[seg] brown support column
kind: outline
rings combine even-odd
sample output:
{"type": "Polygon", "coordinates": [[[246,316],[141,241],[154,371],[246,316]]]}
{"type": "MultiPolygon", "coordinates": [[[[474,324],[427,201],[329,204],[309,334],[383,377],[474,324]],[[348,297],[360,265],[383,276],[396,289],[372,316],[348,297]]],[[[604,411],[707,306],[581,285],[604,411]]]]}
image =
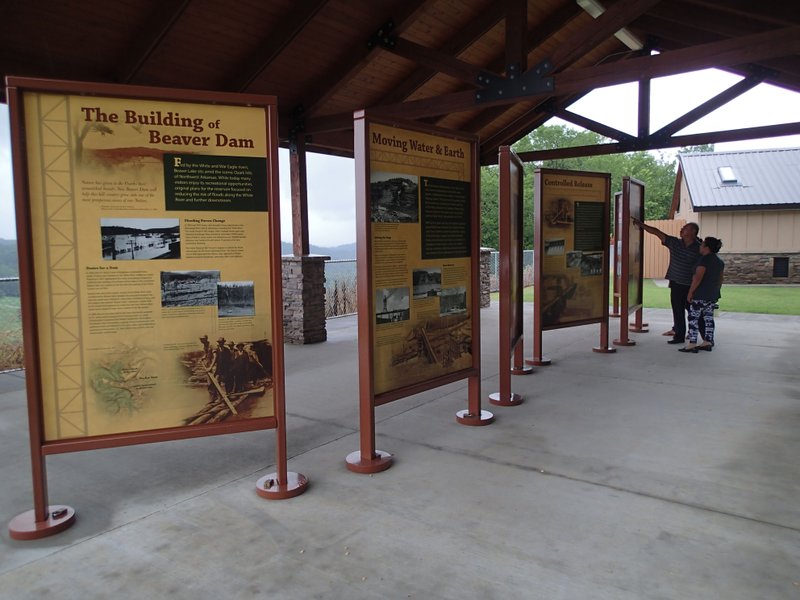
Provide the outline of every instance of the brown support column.
{"type": "Polygon", "coordinates": [[[305,141],[301,134],[297,134],[297,138],[291,141],[290,152],[290,169],[293,241],[293,256],[283,256],[283,282],[284,338],[287,342],[295,344],[308,344],[326,341],[325,288],[325,263],[330,257],[326,256],[310,255],[308,219],[306,153],[305,141]]]}
{"type": "Polygon", "coordinates": [[[307,177],[305,141],[301,134],[297,134],[297,138],[291,142],[290,151],[290,168],[293,240],[293,256],[303,256],[309,254],[308,212],[307,193],[307,177]]]}
{"type": "Polygon", "coordinates": [[[650,131],[650,99],[651,83],[650,79],[644,79],[639,81],[638,90],[638,139],[645,140],[649,137],[650,131]]]}

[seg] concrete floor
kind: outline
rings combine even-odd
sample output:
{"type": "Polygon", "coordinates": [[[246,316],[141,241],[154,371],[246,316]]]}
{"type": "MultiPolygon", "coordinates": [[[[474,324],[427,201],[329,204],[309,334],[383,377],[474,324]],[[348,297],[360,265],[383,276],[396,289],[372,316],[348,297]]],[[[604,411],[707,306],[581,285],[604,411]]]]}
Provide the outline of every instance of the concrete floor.
{"type": "MultiPolygon", "coordinates": [[[[256,479],[274,469],[274,431],[268,431],[52,456],[47,459],[50,502],[68,504],[78,511],[77,524],[59,535],[35,541],[14,541],[5,530],[0,543],[0,599],[167,598],[390,599],[798,599],[800,588],[800,318],[722,313],[718,320],[718,345],[713,353],[681,354],[659,334],[670,326],[668,310],[646,310],[652,333],[630,335],[638,344],[608,356],[590,351],[599,341],[599,325],[545,332],[544,350],[554,363],[511,381],[526,402],[516,407],[483,406],[498,417],[487,427],[462,427],[453,418],[466,404],[466,380],[377,408],[377,448],[395,454],[393,468],[375,475],[357,475],[344,468],[344,456],[358,448],[356,318],[329,320],[329,342],[310,346],[287,346],[287,415],[290,468],[312,481],[306,494],[283,502],[264,500],[255,493],[256,479]]],[[[0,519],[6,521],[33,507],[23,374],[0,375],[0,519]]],[[[481,311],[483,397],[498,390],[497,305],[481,311]]],[[[612,338],[618,335],[618,320],[612,320],[612,338]]]]}

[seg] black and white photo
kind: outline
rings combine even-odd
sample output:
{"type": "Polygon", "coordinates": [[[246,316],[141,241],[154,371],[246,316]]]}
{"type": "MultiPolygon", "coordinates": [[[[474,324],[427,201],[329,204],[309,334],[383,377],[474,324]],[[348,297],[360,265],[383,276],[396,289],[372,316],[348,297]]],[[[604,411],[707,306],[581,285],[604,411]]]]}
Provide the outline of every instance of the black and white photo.
{"type": "Polygon", "coordinates": [[[179,219],[119,218],[104,218],[99,221],[102,241],[102,259],[107,260],[132,260],[177,259],[181,258],[180,243],[180,230],[179,219]]]}

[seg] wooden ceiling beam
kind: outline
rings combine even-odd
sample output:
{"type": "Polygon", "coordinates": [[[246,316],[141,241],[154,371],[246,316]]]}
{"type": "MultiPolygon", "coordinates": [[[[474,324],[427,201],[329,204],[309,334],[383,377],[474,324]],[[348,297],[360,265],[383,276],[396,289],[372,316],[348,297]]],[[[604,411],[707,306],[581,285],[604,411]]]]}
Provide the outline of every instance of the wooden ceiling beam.
{"type": "Polygon", "coordinates": [[[653,133],[653,137],[657,138],[660,137],[668,138],[722,106],[758,85],[763,81],[763,76],[757,75],[753,75],[730,87],[692,110],[653,133]]]}
{"type": "MultiPolygon", "coordinates": [[[[554,75],[555,83],[553,90],[527,96],[525,100],[578,93],[601,87],[633,82],[642,79],[673,75],[706,68],[721,67],[757,61],[778,56],[800,53],[800,27],[790,27],[777,31],[772,31],[709,44],[704,44],[657,55],[632,58],[624,62],[608,63],[591,67],[572,69],[554,75]]],[[[387,116],[399,116],[416,119],[470,109],[476,106],[475,93],[470,90],[389,106],[375,107],[375,111],[387,116]]],[[[495,106],[517,102],[520,98],[501,98],[484,103],[480,106],[495,106]]]]}
{"type": "Polygon", "coordinates": [[[516,73],[524,73],[528,67],[527,61],[528,51],[527,37],[528,21],[528,0],[503,0],[505,12],[505,72],[507,77],[512,76],[516,73]]]}
{"type": "Polygon", "coordinates": [[[655,31],[672,30],[676,27],[696,29],[726,38],[735,37],[751,33],[757,33],[770,27],[766,23],[753,19],[744,19],[725,13],[719,14],[710,18],[707,12],[688,2],[662,2],[649,11],[647,15],[636,21],[635,26],[637,30],[655,31]],[[648,23],[653,25],[653,29],[647,26],[648,23]]]}
{"type": "MultiPolygon", "coordinates": [[[[565,70],[589,51],[658,2],[654,0],[638,0],[634,2],[619,3],[602,14],[598,19],[588,23],[575,35],[576,44],[569,44],[569,49],[554,53],[551,63],[551,73],[557,73],[565,70]]],[[[529,45],[532,51],[554,33],[583,12],[577,4],[570,4],[565,5],[546,19],[540,26],[529,33],[529,45]]],[[[495,102],[495,107],[486,109],[470,123],[465,126],[466,131],[477,132],[476,126],[483,126],[498,118],[509,109],[504,104],[495,102]]],[[[487,107],[490,103],[482,103],[481,107],[487,107]]]]}
{"type": "Polygon", "coordinates": [[[231,76],[223,86],[223,89],[238,92],[244,92],[260,75],[301,32],[304,28],[330,0],[297,0],[291,13],[282,18],[278,27],[267,35],[256,50],[246,59],[242,63],[238,71],[231,76]]]}
{"type": "Polygon", "coordinates": [[[125,45],[124,54],[111,64],[119,65],[112,72],[111,77],[114,81],[127,84],[133,81],[145,63],[177,22],[191,3],[191,0],[163,0],[148,16],[130,42],[125,45]]]}
{"type": "Polygon", "coordinates": [[[446,74],[468,85],[479,87],[478,77],[482,69],[469,63],[460,60],[447,53],[431,49],[401,37],[396,37],[389,46],[381,46],[386,50],[416,63],[434,71],[446,74]]]}
{"type": "Polygon", "coordinates": [[[617,143],[593,145],[518,153],[519,158],[525,162],[572,158],[586,156],[614,154],[633,151],[652,150],[675,147],[679,148],[697,145],[766,138],[800,134],[800,122],[784,124],[695,134],[668,138],[664,141],[651,140],[642,148],[639,143],[635,146],[624,143],[617,143]]]}
{"type": "MultiPolygon", "coordinates": [[[[567,3],[552,13],[527,33],[527,42],[528,54],[534,51],[541,45],[575,18],[582,13],[582,9],[575,3],[567,3]]],[[[475,133],[498,118],[508,110],[508,106],[498,106],[483,110],[473,119],[462,127],[463,131],[475,133]]],[[[497,72],[504,71],[503,57],[499,56],[489,64],[487,70],[497,72]]]]}
{"type": "MultiPolygon", "coordinates": [[[[363,69],[368,63],[371,57],[380,51],[379,46],[368,47],[366,42],[370,34],[365,34],[364,39],[356,42],[340,55],[350,59],[343,61],[340,69],[330,72],[327,77],[319,79],[315,84],[302,92],[299,96],[302,100],[306,115],[313,115],[332,96],[363,69]]],[[[394,31],[399,34],[407,27],[413,23],[417,12],[423,8],[427,0],[406,0],[398,4],[398,12],[393,15],[394,31]]]]}
{"type": "Polygon", "coordinates": [[[708,68],[742,65],[746,63],[756,63],[761,60],[800,53],[800,27],[793,26],[774,31],[770,31],[676,50],[655,55],[633,58],[622,63],[603,64],[594,67],[575,69],[556,75],[554,94],[573,93],[588,89],[637,81],[643,78],[654,78],[708,68]]]}
{"type": "MultiPolygon", "coordinates": [[[[775,32],[756,34],[739,39],[702,45],[692,48],[679,50],[654,56],[631,58],[623,63],[614,63],[583,69],[576,69],[555,75],[555,93],[563,92],[566,88],[575,93],[589,91],[594,88],[642,80],[657,76],[671,75],[694,70],[719,66],[718,60],[724,63],[726,61],[737,62],[742,59],[730,49],[738,49],[739,54],[750,56],[751,44],[756,47],[755,52],[770,54],[774,52],[783,53],[792,50],[785,46],[787,40],[793,40],[793,47],[800,47],[797,28],[788,28],[782,31],[776,45],[770,45],[767,39],[776,36],[775,32]],[[612,78],[605,77],[593,80],[590,84],[574,85],[568,79],[582,80],[581,72],[591,72],[597,70],[607,75],[613,73],[612,78]],[[698,65],[699,59],[705,62],[698,65]],[[761,48],[765,43],[767,48],[761,48]]],[[[529,131],[526,127],[532,116],[530,111],[519,117],[511,124],[490,138],[483,141],[482,146],[490,153],[493,146],[503,144],[506,140],[517,139],[529,131]]]]}
{"type": "Polygon", "coordinates": [[[608,9],[574,36],[570,44],[565,44],[555,52],[551,58],[552,63],[556,68],[560,65],[573,63],[600,44],[657,4],[661,0],[632,0],[625,2],[617,2],[608,9]]]}
{"type": "MultiPolygon", "coordinates": [[[[461,28],[458,33],[442,46],[439,50],[452,56],[456,57],[462,52],[495,26],[503,17],[502,5],[497,2],[491,2],[489,8],[465,27],[461,28]]],[[[404,100],[437,74],[436,70],[422,66],[397,86],[394,90],[377,101],[375,105],[393,104],[404,100]]]]}
{"type": "Polygon", "coordinates": [[[786,2],[781,0],[774,2],[763,1],[758,3],[759,11],[744,10],[738,5],[727,0],[718,1],[696,0],[684,0],[703,9],[708,20],[714,17],[708,11],[713,11],[729,15],[744,21],[760,21],[772,27],[784,27],[788,24],[800,24],[800,16],[797,12],[797,5],[793,2],[786,2]]]}
{"type": "Polygon", "coordinates": [[[632,142],[636,137],[609,126],[583,116],[563,108],[556,109],[547,109],[549,115],[560,118],[583,128],[594,132],[608,138],[620,141],[632,142]]]}

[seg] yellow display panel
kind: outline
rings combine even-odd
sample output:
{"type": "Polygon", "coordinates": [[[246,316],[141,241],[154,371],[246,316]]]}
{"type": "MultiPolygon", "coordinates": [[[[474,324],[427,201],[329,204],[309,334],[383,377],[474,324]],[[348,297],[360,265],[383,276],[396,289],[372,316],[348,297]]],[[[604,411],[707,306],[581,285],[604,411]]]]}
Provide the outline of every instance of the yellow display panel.
{"type": "Polygon", "coordinates": [[[25,91],[24,118],[45,440],[52,441],[238,421],[275,415],[272,388],[272,333],[269,219],[267,117],[266,108],[129,98],[88,96],[25,91]]]}
{"type": "Polygon", "coordinates": [[[471,144],[466,141],[371,122],[368,129],[371,268],[371,307],[374,320],[373,353],[374,392],[379,394],[427,381],[472,367],[472,315],[476,307],[472,306],[472,217],[471,144]]]}

